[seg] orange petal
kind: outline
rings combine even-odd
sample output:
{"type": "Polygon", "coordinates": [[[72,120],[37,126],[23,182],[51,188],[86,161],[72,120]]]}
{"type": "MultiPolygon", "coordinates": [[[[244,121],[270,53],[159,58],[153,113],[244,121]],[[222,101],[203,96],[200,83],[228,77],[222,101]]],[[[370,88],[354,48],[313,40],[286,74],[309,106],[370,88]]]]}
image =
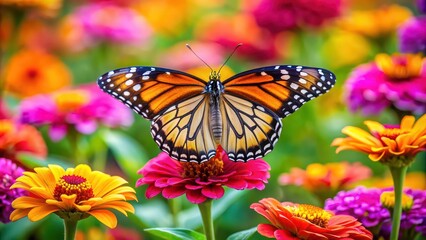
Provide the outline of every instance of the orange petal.
{"type": "Polygon", "coordinates": [[[30,208],[28,209],[16,209],[11,213],[10,217],[9,217],[11,221],[16,221],[22,218],[27,216],[29,211],[32,209],[30,208]]]}
{"type": "Polygon", "coordinates": [[[34,208],[35,207],[45,204],[45,200],[43,199],[26,196],[21,196],[13,201],[12,203],[12,207],[16,209],[34,208]]]}
{"type": "Polygon", "coordinates": [[[37,221],[42,219],[51,213],[61,210],[55,206],[51,205],[46,205],[47,204],[31,209],[28,214],[28,218],[32,221],[37,221]]]}
{"type": "Polygon", "coordinates": [[[93,216],[101,222],[110,228],[115,228],[117,224],[117,220],[115,215],[111,212],[107,210],[95,210],[88,212],[88,213],[93,216]]]}

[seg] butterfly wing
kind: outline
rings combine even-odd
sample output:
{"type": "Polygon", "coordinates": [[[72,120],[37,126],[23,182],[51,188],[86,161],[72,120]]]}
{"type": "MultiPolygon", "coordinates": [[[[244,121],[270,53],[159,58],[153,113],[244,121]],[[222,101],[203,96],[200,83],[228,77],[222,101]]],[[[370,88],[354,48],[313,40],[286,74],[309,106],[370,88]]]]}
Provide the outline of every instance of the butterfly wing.
{"type": "Polygon", "coordinates": [[[216,147],[210,133],[208,120],[209,106],[206,95],[202,94],[207,82],[196,77],[183,72],[169,69],[150,67],[127,67],[108,72],[101,76],[98,80],[99,87],[104,91],[118,99],[144,117],[152,121],[151,130],[152,137],[162,150],[166,152],[173,158],[182,161],[203,161],[207,160],[214,155],[216,147]]]}
{"type": "Polygon", "coordinates": [[[168,152],[171,157],[177,160],[182,161],[203,162],[208,160],[215,155],[216,146],[211,133],[209,121],[209,116],[210,108],[208,95],[200,94],[172,106],[154,120],[152,124],[151,133],[153,138],[163,151],[168,152]]]}
{"type": "Polygon", "coordinates": [[[231,160],[244,161],[262,157],[272,150],[278,139],[282,128],[280,118],[284,118],[298,109],[304,104],[310,100],[330,90],[335,83],[335,75],[329,71],[324,69],[299,66],[272,66],[255,69],[238,74],[224,81],[223,83],[225,91],[222,96],[221,105],[222,103],[221,111],[224,116],[228,116],[223,120],[223,134],[221,145],[227,152],[231,160]]]}
{"type": "Polygon", "coordinates": [[[246,161],[259,158],[264,156],[271,151],[278,140],[282,127],[280,118],[273,112],[267,108],[262,106],[255,102],[228,94],[223,94],[221,104],[221,112],[223,120],[223,133],[221,143],[221,145],[227,153],[230,160],[237,161],[246,161]]]}
{"type": "Polygon", "coordinates": [[[131,108],[136,112],[145,118],[152,120],[157,116],[170,107],[176,104],[199,94],[203,91],[206,84],[204,80],[183,72],[169,69],[154,67],[127,67],[114,70],[104,74],[98,79],[97,83],[102,90],[107,93],[118,99],[131,108]]]}

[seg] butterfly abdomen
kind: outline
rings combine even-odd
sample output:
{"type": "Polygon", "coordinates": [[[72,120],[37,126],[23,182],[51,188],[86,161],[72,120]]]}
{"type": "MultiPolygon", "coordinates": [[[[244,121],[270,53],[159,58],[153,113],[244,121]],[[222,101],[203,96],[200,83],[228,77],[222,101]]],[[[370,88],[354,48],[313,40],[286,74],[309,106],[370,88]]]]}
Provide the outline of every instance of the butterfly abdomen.
{"type": "Polygon", "coordinates": [[[217,145],[220,144],[222,136],[223,129],[222,128],[222,118],[221,113],[219,110],[219,104],[217,101],[217,104],[214,103],[210,105],[210,122],[211,126],[210,126],[214,140],[217,145]]]}

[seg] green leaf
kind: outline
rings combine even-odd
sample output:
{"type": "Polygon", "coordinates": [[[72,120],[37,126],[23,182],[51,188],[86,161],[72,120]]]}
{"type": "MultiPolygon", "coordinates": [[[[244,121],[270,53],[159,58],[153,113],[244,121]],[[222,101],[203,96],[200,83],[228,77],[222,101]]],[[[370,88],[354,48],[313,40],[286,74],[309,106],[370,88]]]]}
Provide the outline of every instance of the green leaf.
{"type": "MultiPolygon", "coordinates": [[[[213,201],[212,211],[213,219],[218,218],[224,212],[235,202],[243,197],[241,196],[248,192],[244,191],[233,190],[229,189],[221,199],[213,201]]],[[[179,219],[179,223],[184,227],[193,229],[198,228],[202,226],[202,220],[199,211],[198,206],[195,206],[179,213],[178,217],[179,219]]]]}
{"type": "Polygon", "coordinates": [[[204,240],[206,239],[204,235],[198,232],[189,229],[181,228],[151,228],[143,230],[163,239],[172,240],[204,240]]]}
{"type": "Polygon", "coordinates": [[[257,227],[254,227],[252,228],[238,232],[235,233],[231,235],[226,239],[228,240],[246,240],[251,239],[254,234],[257,233],[257,227]]]}
{"type": "Polygon", "coordinates": [[[136,141],[124,134],[116,131],[103,131],[102,134],[105,142],[111,150],[115,157],[117,162],[121,168],[132,180],[134,182],[140,177],[136,172],[145,164],[148,159],[147,155],[136,141]]]}
{"type": "Polygon", "coordinates": [[[135,204],[135,210],[134,219],[131,220],[139,225],[144,227],[167,226],[172,226],[172,220],[171,222],[172,217],[170,214],[167,204],[164,203],[164,201],[148,201],[142,204],[135,204]]]}
{"type": "Polygon", "coordinates": [[[50,164],[54,164],[59,165],[64,168],[67,168],[72,167],[72,164],[58,158],[50,157],[46,158],[41,158],[32,154],[26,153],[19,153],[18,155],[17,153],[17,158],[27,167],[33,169],[31,168],[40,167],[47,167],[49,163],[50,164]]]}

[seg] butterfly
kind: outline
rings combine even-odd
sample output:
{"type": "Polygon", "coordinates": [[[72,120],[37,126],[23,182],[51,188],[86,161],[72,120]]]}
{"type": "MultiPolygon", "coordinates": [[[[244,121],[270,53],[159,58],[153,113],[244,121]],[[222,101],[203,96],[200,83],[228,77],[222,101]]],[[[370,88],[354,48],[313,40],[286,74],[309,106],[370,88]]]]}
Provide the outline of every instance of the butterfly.
{"type": "Polygon", "coordinates": [[[281,119],[293,113],[308,101],[330,90],[335,83],[335,75],[326,69],[293,65],[278,65],[259,68],[243,72],[221,81],[220,72],[212,71],[208,80],[202,79],[184,72],[165,68],[142,66],[136,66],[121,68],[103,74],[97,81],[100,88],[105,92],[120,100],[143,117],[151,121],[151,135],[162,151],[168,153],[173,159],[201,163],[208,160],[214,156],[219,145],[226,151],[230,160],[244,162],[262,157],[271,151],[278,140],[282,129],[281,119]]]}

